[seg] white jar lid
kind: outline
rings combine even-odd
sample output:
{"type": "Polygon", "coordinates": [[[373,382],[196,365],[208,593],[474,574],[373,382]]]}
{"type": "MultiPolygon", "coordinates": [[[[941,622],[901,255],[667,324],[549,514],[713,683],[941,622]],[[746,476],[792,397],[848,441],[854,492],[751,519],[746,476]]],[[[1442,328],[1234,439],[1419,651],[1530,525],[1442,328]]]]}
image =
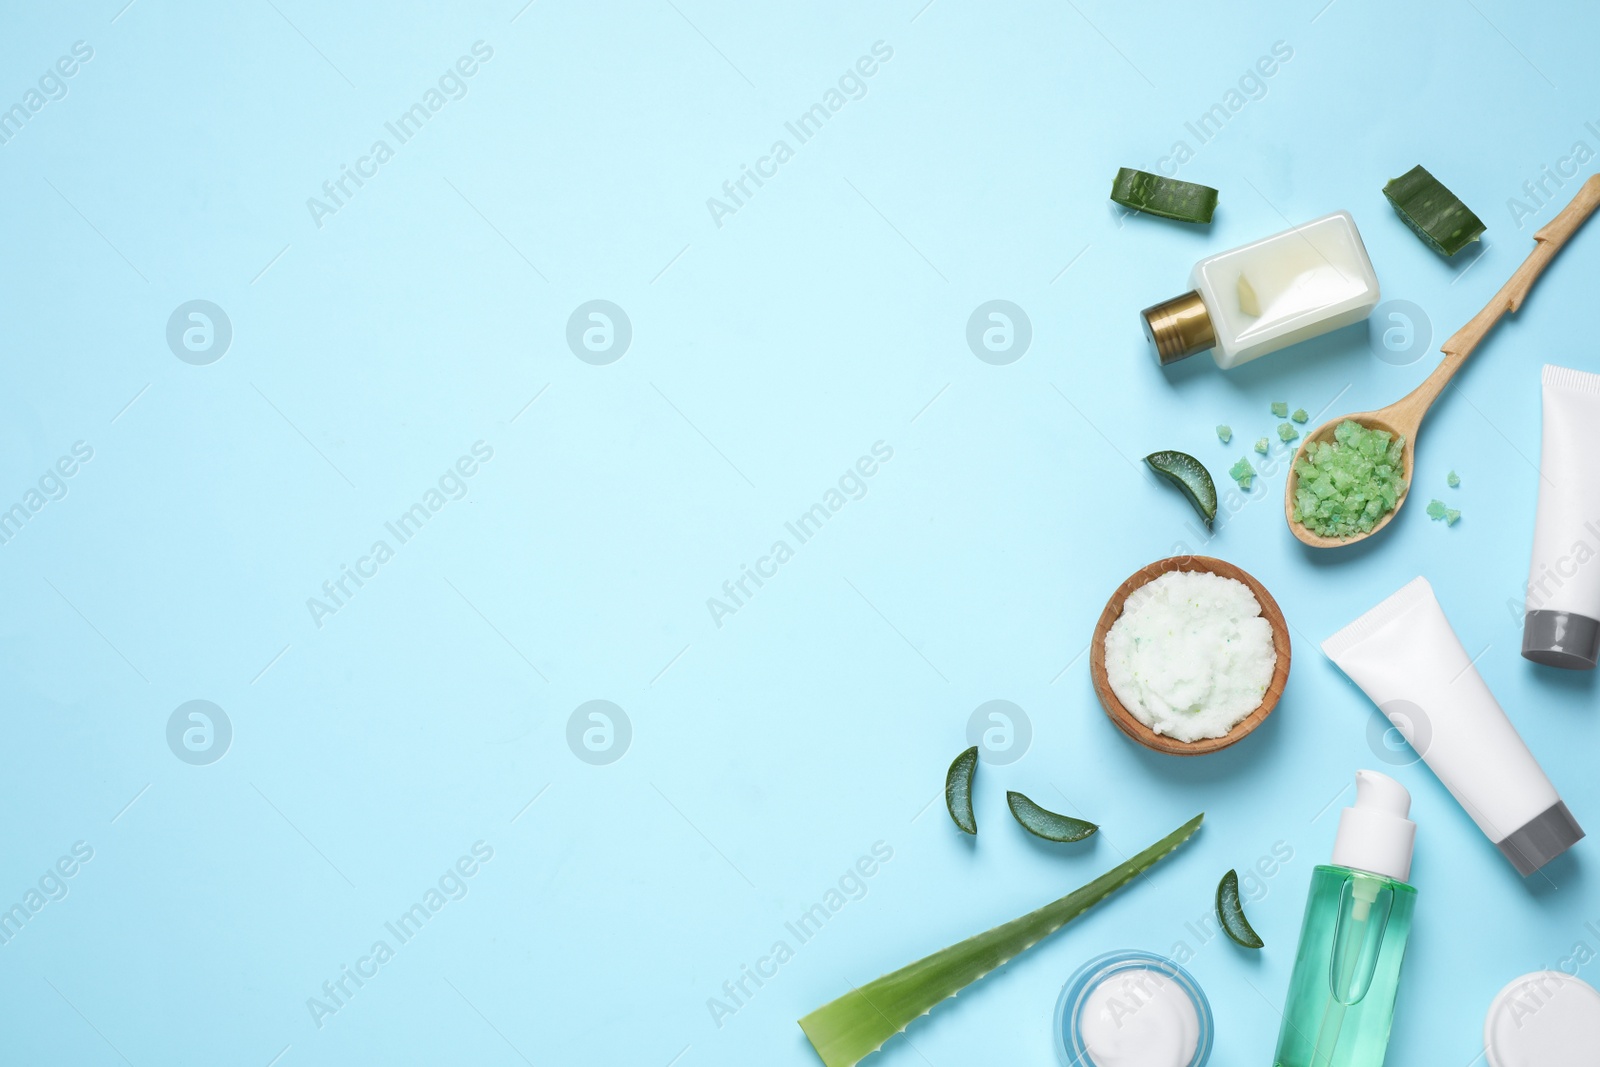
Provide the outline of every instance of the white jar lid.
{"type": "Polygon", "coordinates": [[[1489,1067],[1589,1067],[1596,1062],[1596,1050],[1600,1048],[1600,992],[1581,980],[1559,971],[1538,971],[1517,978],[1499,992],[1489,1008],[1485,1024],[1484,1039],[1489,1067]]]}

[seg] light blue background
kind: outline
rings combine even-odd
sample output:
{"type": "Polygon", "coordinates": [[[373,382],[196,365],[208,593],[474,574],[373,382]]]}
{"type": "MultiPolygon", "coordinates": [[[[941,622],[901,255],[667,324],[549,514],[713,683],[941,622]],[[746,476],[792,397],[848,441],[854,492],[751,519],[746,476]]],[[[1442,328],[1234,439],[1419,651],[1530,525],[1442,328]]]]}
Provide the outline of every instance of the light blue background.
{"type": "MultiPolygon", "coordinates": [[[[1407,759],[1369,741],[1372,709],[1316,643],[1419,572],[1431,578],[1465,645],[1581,821],[1600,830],[1594,678],[1536,669],[1517,655],[1535,496],[1541,363],[1598,369],[1593,313],[1600,230],[1585,231],[1443,397],[1424,431],[1412,507],[1369,547],[1319,556],[1293,542],[1280,518],[1281,468],[1200,541],[1184,502],[1134,461],[1161,447],[1194,451],[1218,477],[1273,421],[1270,400],[1329,414],[1387,404],[1423,378],[1438,346],[1523,259],[1546,205],[1519,229],[1506,202],[1582,142],[1600,149],[1595,10],[1473,0],[1186,4],[904,2],[787,10],[686,1],[340,5],[113,0],[9,12],[0,42],[0,104],[9,106],[80,39],[94,56],[0,151],[4,215],[0,503],[9,507],[79,440],[94,455],[0,552],[4,813],[0,903],[10,905],[79,840],[95,854],[0,952],[4,1063],[416,1063],[815,1064],[794,1019],[849,987],[1070,890],[1203,809],[1201,835],[1137,886],[915,1025],[880,1062],[1047,1064],[1053,999],[1077,964],[1108,949],[1189,946],[1217,1016],[1216,1064],[1269,1063],[1311,866],[1325,859],[1352,771],[1407,759]],[[1129,572],[1175,551],[1203,551],[1245,566],[1273,591],[1294,627],[1294,669],[1281,707],[1253,737],[1218,756],[1175,761],[1130,745],[1098,709],[1082,652],[1106,597],[1129,572]],[[1137,309],[1181,292],[1193,260],[1342,207],[1356,216],[1388,297],[1425,308],[1433,343],[1414,363],[1382,361],[1360,325],[1225,375],[1203,357],[1163,374],[1137,328],[1137,309]],[[1278,41],[1294,53],[1181,172],[1223,190],[1209,229],[1122,216],[1104,197],[1118,165],[1152,165],[1278,41]],[[1025,757],[979,771],[979,840],[963,840],[934,801],[975,706],[1013,700],[1033,725],[1025,757]],[[480,439],[494,458],[335,615],[315,625],[306,604],[480,439]],[[736,614],[715,625],[705,604],[880,440],[894,458],[736,614]],[[320,229],[305,205],[478,40],[494,57],[320,229]],[[494,859],[320,1029],[306,1005],[479,840],[494,859]],[[1402,227],[1379,190],[1422,161],[1488,221],[1486,249],[1444,262],[1402,227]],[[866,87],[719,228],[705,205],[879,40],[894,50],[866,87]],[[1195,938],[1223,870],[1248,868],[1280,842],[1294,853],[1249,909],[1265,951],[1195,938]],[[190,366],[165,344],[168,315],[192,298],[225,308],[235,336],[220,362],[190,366]],[[221,761],[192,767],[167,748],[167,717],[191,698],[217,702],[235,733],[221,761]],[[1008,787],[1103,823],[1100,838],[1072,849],[1027,840],[1003,811],[1008,787]],[[590,366],[566,347],[567,317],[591,298],[624,307],[634,339],[619,362],[590,366]],[[1012,365],[982,363],[964,341],[968,315],[990,298],[1025,308],[1033,343],[1012,365]],[[634,738],[619,762],[592,767],[567,747],[567,717],[592,698],[625,708],[634,738]],[[784,929],[879,840],[894,857],[804,946],[784,929]],[[706,1003],[782,938],[796,955],[719,1028],[706,1003]],[[1464,511],[1453,529],[1425,517],[1433,495],[1464,511]]],[[[1483,1010],[1505,981],[1600,943],[1593,841],[1524,882],[1421,765],[1392,769],[1414,793],[1420,902],[1389,1063],[1469,1064],[1479,1053],[1483,1010]]]]}

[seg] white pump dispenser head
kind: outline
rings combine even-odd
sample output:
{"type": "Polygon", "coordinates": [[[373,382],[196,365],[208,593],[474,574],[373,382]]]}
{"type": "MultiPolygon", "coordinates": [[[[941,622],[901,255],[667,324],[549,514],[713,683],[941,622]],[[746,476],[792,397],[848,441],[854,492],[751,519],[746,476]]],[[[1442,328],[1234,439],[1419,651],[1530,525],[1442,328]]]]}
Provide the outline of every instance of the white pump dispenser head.
{"type": "Polygon", "coordinates": [[[1375,771],[1361,770],[1356,773],[1356,802],[1342,811],[1331,860],[1334,865],[1367,872],[1402,882],[1409,882],[1416,827],[1408,818],[1410,802],[1409,792],[1394,779],[1375,771]]]}

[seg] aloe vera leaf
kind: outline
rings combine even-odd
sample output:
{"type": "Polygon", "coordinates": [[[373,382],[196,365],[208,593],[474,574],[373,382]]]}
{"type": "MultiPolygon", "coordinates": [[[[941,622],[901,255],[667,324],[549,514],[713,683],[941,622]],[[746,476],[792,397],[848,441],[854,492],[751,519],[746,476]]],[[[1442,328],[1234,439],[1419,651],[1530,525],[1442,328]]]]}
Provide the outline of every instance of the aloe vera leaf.
{"type": "Polygon", "coordinates": [[[1218,200],[1218,191],[1211,187],[1164,177],[1130,168],[1119,168],[1109,199],[1130,209],[1174,220],[1195,223],[1210,223],[1218,200]]]}
{"type": "Polygon", "coordinates": [[[1020,792],[1008,791],[1007,798],[1009,808],[1020,825],[1031,834],[1055,842],[1075,842],[1083,840],[1097,832],[1098,825],[1087,821],[1049,811],[1041,807],[1020,792]]]}
{"type": "Polygon", "coordinates": [[[1453,256],[1468,244],[1478,239],[1486,228],[1482,220],[1446,187],[1424,168],[1420,165],[1385,184],[1383,191],[1402,220],[1434,251],[1445,256],[1453,256]]]}
{"type": "Polygon", "coordinates": [[[972,799],[972,785],[978,760],[978,746],[972,746],[957,756],[948,769],[945,790],[945,797],[950,816],[960,830],[968,834],[977,835],[977,830],[972,799]]]}
{"type": "Polygon", "coordinates": [[[1221,925],[1228,937],[1244,948],[1261,949],[1264,943],[1245,917],[1239,894],[1238,878],[1235,870],[1230,869],[1219,882],[1216,898],[1216,911],[1221,925]]]}
{"type": "Polygon", "coordinates": [[[1152,470],[1179,488],[1187,498],[1206,524],[1208,529],[1212,528],[1217,508],[1217,498],[1214,482],[1202,463],[1189,454],[1171,450],[1166,450],[1147,455],[1144,460],[1152,470]]]}
{"type": "Polygon", "coordinates": [[[799,1024],[826,1067],[852,1067],[932,1008],[1052,934],[1138,876],[1181,845],[1200,827],[1204,817],[1202,813],[1137,855],[1076,890],[1032,912],[953,945],[859,987],[799,1019],[799,1024]]]}

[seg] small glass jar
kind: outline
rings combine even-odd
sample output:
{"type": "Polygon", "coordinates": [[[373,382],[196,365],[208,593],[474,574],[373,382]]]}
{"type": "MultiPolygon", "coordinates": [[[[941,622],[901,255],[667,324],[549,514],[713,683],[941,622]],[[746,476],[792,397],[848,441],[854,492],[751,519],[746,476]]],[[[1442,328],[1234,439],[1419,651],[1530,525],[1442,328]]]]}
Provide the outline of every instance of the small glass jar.
{"type": "Polygon", "coordinates": [[[1080,967],[1064,986],[1055,1009],[1051,1035],[1061,1067],[1105,1067],[1089,1053],[1095,1029],[1108,1024],[1090,1013],[1109,1007],[1114,1029],[1132,1025],[1113,1058],[1118,1067],[1202,1067],[1207,1063],[1213,1043],[1214,1023],[1208,1000],[1197,982],[1183,967],[1166,957],[1145,951],[1125,950],[1098,956],[1080,967]],[[1192,1030],[1188,1013],[1173,1014],[1174,999],[1193,1008],[1192,1030]],[[1192,1055],[1183,1060],[1191,1039],[1194,1043],[1192,1055]]]}

